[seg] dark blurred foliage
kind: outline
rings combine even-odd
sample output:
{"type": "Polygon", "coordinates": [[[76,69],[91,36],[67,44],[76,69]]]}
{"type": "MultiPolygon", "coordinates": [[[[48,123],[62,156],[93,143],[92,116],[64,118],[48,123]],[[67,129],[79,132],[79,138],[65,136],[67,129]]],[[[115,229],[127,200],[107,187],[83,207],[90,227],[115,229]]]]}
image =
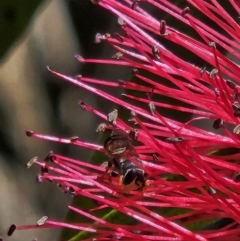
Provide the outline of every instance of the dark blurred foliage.
{"type": "Polygon", "coordinates": [[[18,0],[1,0],[0,3],[0,33],[1,37],[0,46],[0,59],[8,50],[13,43],[17,40],[28,25],[31,18],[34,12],[43,0],[33,0],[35,1],[28,0],[24,1],[18,0]]]}

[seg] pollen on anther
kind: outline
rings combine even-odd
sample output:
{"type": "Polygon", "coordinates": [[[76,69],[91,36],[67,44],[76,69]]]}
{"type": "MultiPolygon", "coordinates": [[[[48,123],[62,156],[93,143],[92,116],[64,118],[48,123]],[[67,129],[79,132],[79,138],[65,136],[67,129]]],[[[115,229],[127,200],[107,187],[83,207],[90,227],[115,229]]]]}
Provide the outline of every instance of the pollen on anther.
{"type": "Polygon", "coordinates": [[[239,124],[234,128],[233,133],[238,135],[239,133],[240,135],[240,124],[239,124]]]}
{"type": "Polygon", "coordinates": [[[214,78],[212,77],[218,73],[218,69],[214,68],[209,74],[209,77],[212,78],[214,78]]]}
{"type": "Polygon", "coordinates": [[[100,43],[102,40],[102,35],[99,33],[98,32],[95,36],[95,41],[93,42],[97,43],[100,43]]]}
{"type": "Polygon", "coordinates": [[[38,157],[36,156],[32,158],[27,164],[27,168],[30,168],[38,159],[38,157]]]}
{"type": "Polygon", "coordinates": [[[185,139],[182,137],[169,137],[165,139],[166,142],[171,143],[176,143],[181,142],[185,139]]]}
{"type": "Polygon", "coordinates": [[[123,55],[123,53],[119,52],[117,53],[111,56],[113,57],[110,58],[115,59],[119,60],[123,55]]]}
{"type": "Polygon", "coordinates": [[[78,55],[75,55],[75,58],[80,62],[84,63],[85,61],[85,60],[82,56],[78,55]]]}
{"type": "Polygon", "coordinates": [[[118,111],[119,110],[115,109],[113,111],[108,114],[107,118],[110,123],[115,124],[116,124],[116,122],[118,115],[118,111]]]}
{"type": "Polygon", "coordinates": [[[47,216],[44,216],[37,221],[37,225],[40,226],[45,224],[48,218],[47,216]]]}
{"type": "Polygon", "coordinates": [[[152,115],[154,115],[156,110],[156,108],[153,102],[150,102],[149,105],[150,110],[152,115]]]}
{"type": "Polygon", "coordinates": [[[99,124],[99,125],[96,130],[96,132],[104,132],[105,131],[107,126],[106,123],[103,123],[99,124]]]}
{"type": "Polygon", "coordinates": [[[209,46],[212,47],[216,48],[216,43],[214,42],[209,42],[209,46]]]}
{"type": "Polygon", "coordinates": [[[121,18],[119,16],[118,20],[118,24],[122,26],[125,25],[125,21],[121,18]]]}
{"type": "Polygon", "coordinates": [[[134,68],[133,70],[132,68],[132,75],[134,76],[139,73],[138,69],[134,68]]]}

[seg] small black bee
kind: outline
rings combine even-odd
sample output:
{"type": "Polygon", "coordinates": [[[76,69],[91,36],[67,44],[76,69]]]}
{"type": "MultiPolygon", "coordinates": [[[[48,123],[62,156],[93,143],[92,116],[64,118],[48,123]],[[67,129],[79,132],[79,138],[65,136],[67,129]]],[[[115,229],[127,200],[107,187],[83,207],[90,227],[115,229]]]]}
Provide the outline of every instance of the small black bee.
{"type": "Polygon", "coordinates": [[[109,174],[111,180],[111,176],[120,176],[119,184],[124,190],[131,191],[144,191],[148,185],[146,178],[146,174],[144,170],[139,167],[129,160],[128,161],[128,157],[135,158],[140,165],[142,164],[136,151],[133,145],[132,146],[132,141],[130,137],[125,133],[121,133],[121,134],[113,132],[111,136],[106,139],[104,143],[104,148],[107,154],[111,158],[108,162],[104,164],[109,174]]]}

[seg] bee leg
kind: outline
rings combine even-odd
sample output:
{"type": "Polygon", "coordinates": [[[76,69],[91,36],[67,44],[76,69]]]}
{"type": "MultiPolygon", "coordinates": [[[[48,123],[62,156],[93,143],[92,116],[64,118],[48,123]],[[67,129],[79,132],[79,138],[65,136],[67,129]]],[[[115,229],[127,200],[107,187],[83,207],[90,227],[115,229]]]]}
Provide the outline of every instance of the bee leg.
{"type": "Polygon", "coordinates": [[[112,183],[112,172],[113,171],[109,170],[108,175],[108,179],[109,183],[112,183]]]}
{"type": "Polygon", "coordinates": [[[110,184],[112,181],[112,169],[111,171],[112,168],[108,169],[106,169],[106,170],[102,176],[103,180],[104,179],[106,178],[109,182],[110,184]]]}
{"type": "Polygon", "coordinates": [[[121,175],[120,174],[119,180],[119,184],[122,188],[123,186],[123,177],[125,176],[121,175]]]}
{"type": "Polygon", "coordinates": [[[144,187],[143,186],[142,193],[144,193],[147,189],[148,187],[149,189],[150,184],[151,183],[147,180],[144,187]]]}
{"type": "Polygon", "coordinates": [[[103,179],[108,178],[109,182],[111,182],[111,176],[113,167],[112,162],[108,161],[105,162],[100,165],[106,169],[102,176],[103,179]]]}

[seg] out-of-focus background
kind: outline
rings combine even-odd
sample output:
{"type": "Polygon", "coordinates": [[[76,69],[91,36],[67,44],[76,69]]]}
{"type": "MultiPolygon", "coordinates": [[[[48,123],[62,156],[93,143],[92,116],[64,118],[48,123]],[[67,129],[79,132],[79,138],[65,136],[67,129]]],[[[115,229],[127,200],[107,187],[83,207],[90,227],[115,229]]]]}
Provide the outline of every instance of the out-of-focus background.
{"type": "MultiPolygon", "coordinates": [[[[56,241],[60,239],[60,230],[18,231],[11,237],[7,237],[6,233],[10,224],[35,224],[40,217],[46,215],[54,219],[63,219],[67,211],[67,204],[71,201],[71,197],[63,194],[56,188],[56,184],[46,183],[37,186],[35,178],[39,168],[32,167],[29,171],[25,164],[34,156],[44,158],[50,150],[82,160],[88,161],[91,153],[84,149],[27,138],[24,132],[28,129],[43,133],[66,137],[77,136],[86,141],[98,142],[98,136],[95,132],[95,128],[101,122],[94,115],[81,111],[78,106],[78,100],[82,99],[106,113],[110,112],[115,106],[105,104],[102,99],[98,99],[94,96],[50,75],[46,69],[46,65],[55,70],[70,75],[82,74],[87,76],[111,79],[115,80],[129,78],[130,70],[118,70],[112,67],[93,65],[81,65],[74,58],[75,53],[87,57],[108,57],[115,53],[105,43],[98,45],[94,44],[94,37],[96,33],[117,32],[117,19],[107,12],[87,0],[0,0],[0,192],[0,236],[5,241],[30,241],[37,237],[39,241],[56,241]]],[[[184,8],[186,5],[186,0],[173,0],[184,8]]],[[[190,61],[200,65],[199,60],[193,57],[190,61]]],[[[179,23],[172,21],[170,25],[180,27],[179,23]]],[[[165,15],[161,14],[161,19],[165,19],[165,15]]],[[[171,47],[179,50],[175,45],[171,47]]],[[[188,31],[185,25],[183,30],[188,31]]],[[[159,18],[159,13],[155,16],[159,18]]]]}
{"type": "Polygon", "coordinates": [[[30,241],[37,237],[39,241],[59,240],[60,230],[18,231],[11,237],[7,237],[6,232],[11,224],[35,224],[40,217],[46,215],[54,219],[63,219],[66,214],[68,204],[71,200],[70,196],[62,194],[55,184],[44,183],[40,185],[36,185],[35,178],[39,168],[32,167],[29,171],[25,164],[34,156],[44,158],[50,150],[87,161],[90,155],[89,150],[42,141],[26,137],[25,130],[29,129],[38,132],[67,137],[78,135],[83,140],[97,142],[98,136],[95,130],[100,121],[95,116],[82,111],[78,106],[78,102],[81,98],[94,106],[106,112],[112,111],[113,106],[104,107],[101,100],[63,81],[53,77],[47,72],[46,65],[55,70],[70,75],[82,74],[92,77],[101,77],[116,78],[118,72],[113,68],[104,68],[92,65],[81,65],[75,60],[74,55],[79,54],[89,57],[109,56],[112,52],[105,44],[97,45],[93,43],[96,32],[104,33],[117,26],[117,21],[107,12],[87,0],[75,1],[63,0],[27,1],[9,0],[0,0],[0,7],[0,153],[0,236],[5,241],[30,241]]]}

